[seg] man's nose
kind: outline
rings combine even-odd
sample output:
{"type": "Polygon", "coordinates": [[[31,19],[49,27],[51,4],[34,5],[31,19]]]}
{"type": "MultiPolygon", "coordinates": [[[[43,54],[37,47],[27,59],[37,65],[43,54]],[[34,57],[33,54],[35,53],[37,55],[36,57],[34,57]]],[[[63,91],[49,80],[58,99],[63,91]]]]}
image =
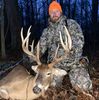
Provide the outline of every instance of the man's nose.
{"type": "Polygon", "coordinates": [[[56,12],[52,12],[51,14],[52,16],[56,16],[56,12]]]}

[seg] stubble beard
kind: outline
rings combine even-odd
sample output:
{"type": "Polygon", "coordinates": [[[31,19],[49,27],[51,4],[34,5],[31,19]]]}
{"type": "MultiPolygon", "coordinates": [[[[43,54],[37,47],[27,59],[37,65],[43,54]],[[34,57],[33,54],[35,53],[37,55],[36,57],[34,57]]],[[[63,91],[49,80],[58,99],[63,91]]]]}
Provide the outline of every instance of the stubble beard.
{"type": "Polygon", "coordinates": [[[57,22],[57,20],[61,17],[54,16],[56,17],[51,18],[51,20],[53,23],[57,22]]]}

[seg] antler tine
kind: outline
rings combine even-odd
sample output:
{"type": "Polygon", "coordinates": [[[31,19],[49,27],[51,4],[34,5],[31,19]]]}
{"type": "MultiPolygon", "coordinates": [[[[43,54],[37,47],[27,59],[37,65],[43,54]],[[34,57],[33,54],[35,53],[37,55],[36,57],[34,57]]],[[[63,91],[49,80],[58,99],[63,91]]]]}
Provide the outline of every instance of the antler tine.
{"type": "Polygon", "coordinates": [[[29,37],[31,33],[30,30],[32,26],[33,25],[31,25],[28,30],[27,34],[28,38],[26,40],[26,47],[28,50],[29,44],[29,37]]]}
{"type": "MultiPolygon", "coordinates": [[[[22,46],[23,51],[28,54],[29,53],[29,55],[33,55],[29,52],[28,51],[29,51],[28,48],[28,42],[27,42],[31,33],[29,32],[27,34],[26,38],[23,37],[23,27],[21,30],[21,34],[22,46]]],[[[31,26],[30,26],[28,30],[29,31],[30,30],[31,26]]]]}
{"type": "Polygon", "coordinates": [[[69,31],[67,30],[66,26],[64,26],[65,30],[65,32],[67,36],[68,42],[67,40],[69,50],[71,50],[72,46],[72,42],[69,31]]]}
{"type": "Polygon", "coordinates": [[[40,48],[39,43],[38,41],[37,48],[37,58],[39,61],[40,63],[40,56],[39,58],[40,54],[39,53],[40,51],[39,46],[40,48]]]}
{"type": "MultiPolygon", "coordinates": [[[[40,56],[39,58],[40,52],[39,54],[40,51],[39,46],[39,42],[38,42],[37,46],[37,50],[36,53],[37,51],[36,56],[38,65],[41,65],[40,56]]],[[[34,46],[34,41],[33,39],[31,46],[30,44],[31,48],[31,51],[34,55],[34,48],[33,50],[34,46]]]]}
{"type": "Polygon", "coordinates": [[[23,26],[21,29],[21,37],[22,43],[24,39],[23,36],[23,26]]]}
{"type": "Polygon", "coordinates": [[[70,50],[68,48],[67,41],[67,37],[65,35],[65,40],[66,38],[65,43],[65,45],[63,41],[61,32],[59,32],[60,36],[60,38],[61,44],[65,51],[66,51],[70,50]]]}
{"type": "Polygon", "coordinates": [[[56,60],[58,51],[59,47],[59,43],[58,46],[55,52],[54,60],[55,58],[56,60]]]}
{"type": "Polygon", "coordinates": [[[24,39],[23,34],[23,28],[21,29],[21,33],[22,47],[23,51],[28,55],[32,57],[33,57],[33,58],[38,64],[39,66],[41,64],[40,59],[39,61],[38,57],[36,57],[33,53],[33,49],[34,43],[32,41],[31,50],[29,52],[29,39],[31,32],[30,33],[31,25],[28,30],[27,35],[24,39]]]}
{"type": "Polygon", "coordinates": [[[34,51],[33,52],[34,45],[34,41],[33,39],[31,46],[30,44],[31,50],[32,54],[34,51]]]}

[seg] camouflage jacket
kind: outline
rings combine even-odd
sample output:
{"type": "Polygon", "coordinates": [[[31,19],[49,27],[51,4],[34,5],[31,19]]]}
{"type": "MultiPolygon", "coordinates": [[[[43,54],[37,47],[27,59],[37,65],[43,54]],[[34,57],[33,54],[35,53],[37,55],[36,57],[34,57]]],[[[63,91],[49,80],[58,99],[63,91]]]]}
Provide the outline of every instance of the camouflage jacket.
{"type": "Polygon", "coordinates": [[[54,57],[56,49],[59,43],[60,46],[58,52],[58,56],[60,56],[64,55],[64,51],[60,43],[59,31],[61,31],[63,39],[64,41],[64,26],[63,28],[64,24],[66,27],[66,20],[67,20],[67,26],[68,24],[67,28],[70,34],[72,41],[72,49],[69,54],[69,55],[65,57],[67,58],[57,64],[56,67],[60,67],[66,70],[69,70],[70,69],[72,64],[77,61],[78,61],[82,54],[82,51],[84,43],[84,37],[81,29],[78,23],[72,19],[66,19],[67,18],[66,17],[62,15],[56,23],[52,23],[50,19],[49,20],[49,24],[47,28],[45,28],[40,39],[40,43],[41,55],[42,53],[43,55],[48,48],[48,56],[47,61],[48,63],[52,61],[54,57]]]}

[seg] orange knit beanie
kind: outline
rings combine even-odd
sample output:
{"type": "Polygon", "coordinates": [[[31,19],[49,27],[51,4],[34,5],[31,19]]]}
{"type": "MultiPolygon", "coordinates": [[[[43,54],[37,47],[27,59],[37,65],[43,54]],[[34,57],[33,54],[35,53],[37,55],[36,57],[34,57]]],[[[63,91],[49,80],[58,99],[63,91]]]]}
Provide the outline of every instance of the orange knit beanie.
{"type": "Polygon", "coordinates": [[[56,1],[52,1],[52,2],[49,6],[49,15],[50,13],[53,9],[56,9],[60,11],[61,13],[62,11],[62,9],[60,4],[56,1]]]}

